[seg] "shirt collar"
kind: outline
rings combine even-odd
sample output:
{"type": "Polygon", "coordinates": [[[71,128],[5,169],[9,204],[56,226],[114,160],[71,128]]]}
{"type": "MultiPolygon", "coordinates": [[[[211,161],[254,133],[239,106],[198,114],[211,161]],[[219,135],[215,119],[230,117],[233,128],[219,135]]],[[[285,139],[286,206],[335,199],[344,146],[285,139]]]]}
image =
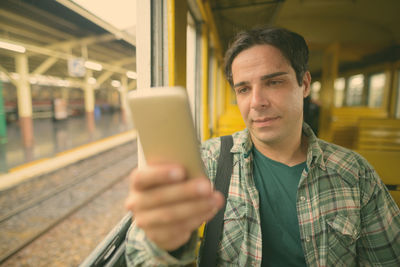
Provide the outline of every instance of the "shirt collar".
{"type": "Polygon", "coordinates": [[[303,127],[302,129],[303,133],[308,139],[307,163],[307,166],[319,165],[322,169],[326,169],[325,163],[323,159],[323,151],[320,145],[319,146],[318,138],[317,138],[309,125],[305,123],[303,123],[303,127]]]}
{"type": "MultiPolygon", "coordinates": [[[[310,167],[314,165],[319,165],[322,169],[326,169],[325,163],[323,160],[323,151],[319,144],[318,139],[313,132],[311,128],[307,123],[303,123],[302,129],[303,133],[308,139],[307,164],[310,167]]],[[[230,152],[235,153],[243,153],[246,159],[251,153],[252,148],[253,144],[250,137],[248,129],[247,128],[243,130],[235,133],[233,135],[234,144],[230,152]]]]}
{"type": "Polygon", "coordinates": [[[249,133],[249,132],[247,128],[243,130],[235,133],[234,132],[233,137],[234,143],[232,148],[231,151],[233,153],[243,153],[246,158],[250,155],[253,146],[249,133]]]}

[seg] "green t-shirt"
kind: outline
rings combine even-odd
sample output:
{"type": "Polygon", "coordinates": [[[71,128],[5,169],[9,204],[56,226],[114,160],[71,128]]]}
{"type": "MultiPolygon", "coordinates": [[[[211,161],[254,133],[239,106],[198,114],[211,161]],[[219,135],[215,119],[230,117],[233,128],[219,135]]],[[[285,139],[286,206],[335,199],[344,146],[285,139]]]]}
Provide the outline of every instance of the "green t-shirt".
{"type": "Polygon", "coordinates": [[[305,162],[299,164],[291,167],[266,157],[254,147],[253,150],[254,159],[253,164],[253,175],[255,183],[259,193],[262,237],[262,266],[275,267],[288,266],[306,266],[305,259],[301,243],[297,214],[296,205],[297,188],[302,172],[306,166],[305,162]]]}

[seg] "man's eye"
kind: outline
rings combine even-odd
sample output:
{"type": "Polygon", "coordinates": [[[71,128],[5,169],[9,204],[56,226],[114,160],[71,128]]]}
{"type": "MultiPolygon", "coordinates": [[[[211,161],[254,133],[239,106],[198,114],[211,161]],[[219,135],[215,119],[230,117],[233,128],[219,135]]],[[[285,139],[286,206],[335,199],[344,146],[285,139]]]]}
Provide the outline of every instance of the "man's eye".
{"type": "Polygon", "coordinates": [[[284,82],[281,80],[269,80],[267,83],[268,86],[274,86],[282,84],[284,82]]]}
{"type": "Polygon", "coordinates": [[[248,90],[248,88],[246,87],[242,87],[244,88],[238,88],[237,91],[238,94],[242,94],[247,92],[248,90]]]}

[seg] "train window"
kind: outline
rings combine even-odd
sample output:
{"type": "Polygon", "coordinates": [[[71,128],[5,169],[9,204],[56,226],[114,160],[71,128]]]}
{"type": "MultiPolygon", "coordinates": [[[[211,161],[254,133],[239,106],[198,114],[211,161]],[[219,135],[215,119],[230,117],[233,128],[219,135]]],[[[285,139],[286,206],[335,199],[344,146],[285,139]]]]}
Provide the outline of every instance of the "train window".
{"type": "Polygon", "coordinates": [[[208,75],[209,79],[208,80],[208,89],[209,87],[208,94],[208,101],[209,105],[208,106],[209,126],[210,132],[212,129],[213,123],[214,123],[213,119],[214,119],[213,113],[215,112],[213,103],[214,101],[214,93],[213,95],[214,89],[214,84],[216,77],[214,70],[215,66],[215,64],[217,64],[215,56],[216,56],[216,52],[214,48],[213,47],[209,47],[209,49],[208,53],[209,57],[208,62],[209,62],[208,75]]]}
{"type": "MultiPolygon", "coordinates": [[[[186,83],[187,91],[191,107],[192,115],[196,114],[196,109],[195,111],[196,105],[195,101],[196,89],[196,78],[195,74],[196,74],[195,70],[196,66],[196,32],[195,23],[192,15],[188,11],[187,30],[187,35],[186,54],[187,52],[186,59],[187,59],[186,66],[186,83]]],[[[193,118],[195,122],[197,118],[193,118]]]]}
{"type": "Polygon", "coordinates": [[[348,83],[348,89],[346,95],[346,105],[349,106],[361,106],[363,101],[363,97],[364,79],[364,75],[362,74],[358,74],[350,77],[349,76],[348,83]]]}
{"type": "Polygon", "coordinates": [[[316,81],[311,84],[311,99],[315,100],[315,101],[319,100],[320,96],[321,83],[318,81],[316,81]]]}
{"type": "Polygon", "coordinates": [[[397,93],[396,109],[396,113],[395,116],[396,118],[400,119],[400,68],[397,72],[397,89],[396,87],[397,93]]]}
{"type": "Polygon", "coordinates": [[[341,77],[339,78],[337,78],[334,82],[334,106],[337,107],[342,107],[343,105],[344,100],[345,96],[345,78],[341,77]]]}
{"type": "Polygon", "coordinates": [[[370,76],[369,79],[368,100],[368,107],[381,107],[383,99],[384,89],[386,80],[386,76],[385,73],[378,73],[370,76]]]}

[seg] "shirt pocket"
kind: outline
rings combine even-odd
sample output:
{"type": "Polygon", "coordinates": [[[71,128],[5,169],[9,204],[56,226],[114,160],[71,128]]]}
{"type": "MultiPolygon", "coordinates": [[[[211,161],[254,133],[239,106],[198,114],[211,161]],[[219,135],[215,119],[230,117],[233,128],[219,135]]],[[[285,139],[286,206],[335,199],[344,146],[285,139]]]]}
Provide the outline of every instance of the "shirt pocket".
{"type": "Polygon", "coordinates": [[[246,208],[245,203],[229,199],[228,199],[224,216],[224,221],[222,237],[219,244],[218,248],[218,252],[219,266],[229,266],[232,264],[237,264],[239,260],[240,253],[243,252],[241,247],[247,234],[247,229],[246,208]]]}
{"type": "Polygon", "coordinates": [[[354,213],[348,213],[345,212],[341,213],[337,213],[331,217],[327,219],[328,231],[328,262],[333,264],[338,262],[349,263],[354,263],[357,255],[356,252],[356,243],[360,235],[360,218],[359,214],[354,213]]]}

